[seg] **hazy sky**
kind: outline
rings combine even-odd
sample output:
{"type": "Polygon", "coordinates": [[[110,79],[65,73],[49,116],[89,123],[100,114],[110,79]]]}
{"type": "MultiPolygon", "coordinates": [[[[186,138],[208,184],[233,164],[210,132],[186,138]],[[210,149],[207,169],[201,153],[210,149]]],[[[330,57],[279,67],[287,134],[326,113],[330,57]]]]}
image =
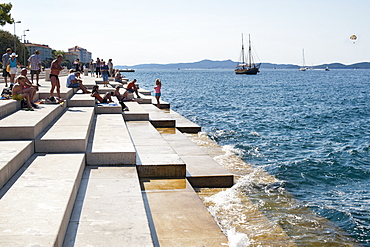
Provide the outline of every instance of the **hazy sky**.
{"type": "MultiPolygon", "coordinates": [[[[194,62],[206,59],[217,60],[239,60],[242,32],[246,38],[251,33],[252,46],[261,62],[302,64],[302,49],[305,50],[306,65],[315,65],[334,62],[348,64],[370,60],[370,0],[312,0],[308,1],[294,0],[189,0],[185,1],[171,0],[88,0],[67,0],[61,1],[45,0],[14,0],[11,13],[13,18],[22,22],[16,25],[16,35],[23,36],[23,30],[30,29],[25,38],[32,43],[47,44],[53,49],[62,50],[78,45],[92,52],[93,58],[99,57],[105,59],[112,58],[115,65],[132,65],[146,63],[163,63],[194,62]],[[355,44],[348,38],[355,33],[358,38],[355,44]]],[[[7,24],[1,28],[14,33],[14,25],[7,24]]]]}

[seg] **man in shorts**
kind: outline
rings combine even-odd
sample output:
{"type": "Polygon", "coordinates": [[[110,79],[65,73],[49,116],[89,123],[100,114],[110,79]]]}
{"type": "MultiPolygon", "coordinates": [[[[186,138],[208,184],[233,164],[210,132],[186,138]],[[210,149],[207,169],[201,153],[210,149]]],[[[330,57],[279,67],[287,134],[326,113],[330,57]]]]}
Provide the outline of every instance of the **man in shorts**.
{"type": "Polygon", "coordinates": [[[63,68],[61,65],[61,63],[63,59],[63,55],[59,54],[56,59],[52,61],[51,66],[50,78],[51,84],[50,97],[48,98],[54,98],[54,89],[56,89],[59,101],[62,101],[62,99],[60,95],[60,84],[59,77],[58,77],[61,70],[63,70],[63,68]]]}
{"type": "Polygon", "coordinates": [[[126,90],[130,93],[134,93],[135,92],[137,96],[137,98],[141,98],[138,93],[138,86],[135,85],[137,84],[135,84],[137,80],[135,79],[131,81],[127,84],[126,90]]]}
{"type": "Polygon", "coordinates": [[[6,88],[8,86],[7,79],[9,76],[10,78],[10,73],[7,71],[6,70],[8,62],[10,58],[11,52],[12,54],[12,50],[11,48],[7,48],[5,55],[4,53],[2,57],[3,70],[3,74],[5,85],[6,88]]]}
{"type": "Polygon", "coordinates": [[[79,88],[85,93],[90,93],[92,92],[88,91],[86,87],[82,84],[82,80],[78,78],[80,77],[80,71],[74,72],[72,70],[70,74],[68,75],[66,83],[66,87],[71,88],[79,88]]]}
{"type": "Polygon", "coordinates": [[[38,50],[36,50],[33,55],[31,55],[28,59],[28,65],[31,69],[31,80],[33,85],[33,78],[35,74],[36,76],[36,80],[37,86],[40,86],[39,81],[39,76],[41,69],[41,60],[39,54],[40,54],[38,50]]]}

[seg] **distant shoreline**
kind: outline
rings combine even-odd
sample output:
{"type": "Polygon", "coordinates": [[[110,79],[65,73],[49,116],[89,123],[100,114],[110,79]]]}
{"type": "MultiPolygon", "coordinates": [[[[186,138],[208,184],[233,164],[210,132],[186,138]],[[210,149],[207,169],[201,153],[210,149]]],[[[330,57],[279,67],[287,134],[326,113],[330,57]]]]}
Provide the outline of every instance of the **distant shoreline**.
{"type": "MultiPolygon", "coordinates": [[[[142,64],[130,66],[120,65],[115,66],[115,69],[231,69],[235,68],[237,62],[230,60],[218,61],[206,60],[202,60],[202,61],[190,63],[182,63],[160,64],[142,64]]],[[[348,65],[339,63],[335,63],[325,64],[313,66],[306,66],[314,69],[324,69],[327,67],[330,69],[370,69],[370,62],[362,62],[348,65]]],[[[261,63],[261,70],[266,69],[297,69],[301,67],[300,65],[286,64],[261,63]]]]}

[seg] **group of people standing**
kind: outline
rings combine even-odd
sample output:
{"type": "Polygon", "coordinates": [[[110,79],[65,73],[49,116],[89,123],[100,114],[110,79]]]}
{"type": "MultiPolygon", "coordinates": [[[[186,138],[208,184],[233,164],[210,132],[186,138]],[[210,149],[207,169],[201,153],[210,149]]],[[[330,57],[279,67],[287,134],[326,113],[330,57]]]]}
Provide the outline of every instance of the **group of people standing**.
{"type": "Polygon", "coordinates": [[[94,72],[96,75],[96,77],[102,77],[102,76],[107,73],[103,73],[103,71],[107,71],[108,76],[114,76],[113,69],[113,64],[112,59],[109,59],[106,63],[103,59],[97,58],[95,62],[94,62],[93,58],[90,62],[89,65],[90,75],[93,76],[94,76],[94,72]]]}
{"type": "MultiPolygon", "coordinates": [[[[8,88],[8,77],[10,77],[10,84],[14,84],[15,80],[15,76],[17,71],[17,66],[22,67],[17,58],[18,56],[16,53],[12,52],[12,48],[7,48],[6,53],[2,55],[3,73],[4,80],[6,88],[7,86],[8,88]]],[[[39,75],[41,71],[41,60],[39,55],[39,51],[36,50],[33,55],[30,56],[27,61],[28,61],[28,67],[30,68],[31,72],[31,80],[33,84],[33,80],[35,74],[36,78],[37,86],[41,86],[39,84],[39,75]]]]}

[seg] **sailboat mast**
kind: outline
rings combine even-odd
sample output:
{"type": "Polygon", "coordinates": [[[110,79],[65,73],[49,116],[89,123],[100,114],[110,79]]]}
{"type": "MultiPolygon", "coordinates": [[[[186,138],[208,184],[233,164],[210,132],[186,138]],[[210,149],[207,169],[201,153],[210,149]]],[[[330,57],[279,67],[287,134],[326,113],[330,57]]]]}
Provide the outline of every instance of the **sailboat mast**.
{"type": "Polygon", "coordinates": [[[249,62],[248,66],[251,67],[252,66],[251,61],[251,47],[250,34],[249,35],[249,49],[248,54],[249,62]]]}
{"type": "Polygon", "coordinates": [[[246,63],[245,62],[244,46],[243,36],[243,32],[242,34],[242,55],[241,53],[242,59],[242,64],[246,63]]]}

